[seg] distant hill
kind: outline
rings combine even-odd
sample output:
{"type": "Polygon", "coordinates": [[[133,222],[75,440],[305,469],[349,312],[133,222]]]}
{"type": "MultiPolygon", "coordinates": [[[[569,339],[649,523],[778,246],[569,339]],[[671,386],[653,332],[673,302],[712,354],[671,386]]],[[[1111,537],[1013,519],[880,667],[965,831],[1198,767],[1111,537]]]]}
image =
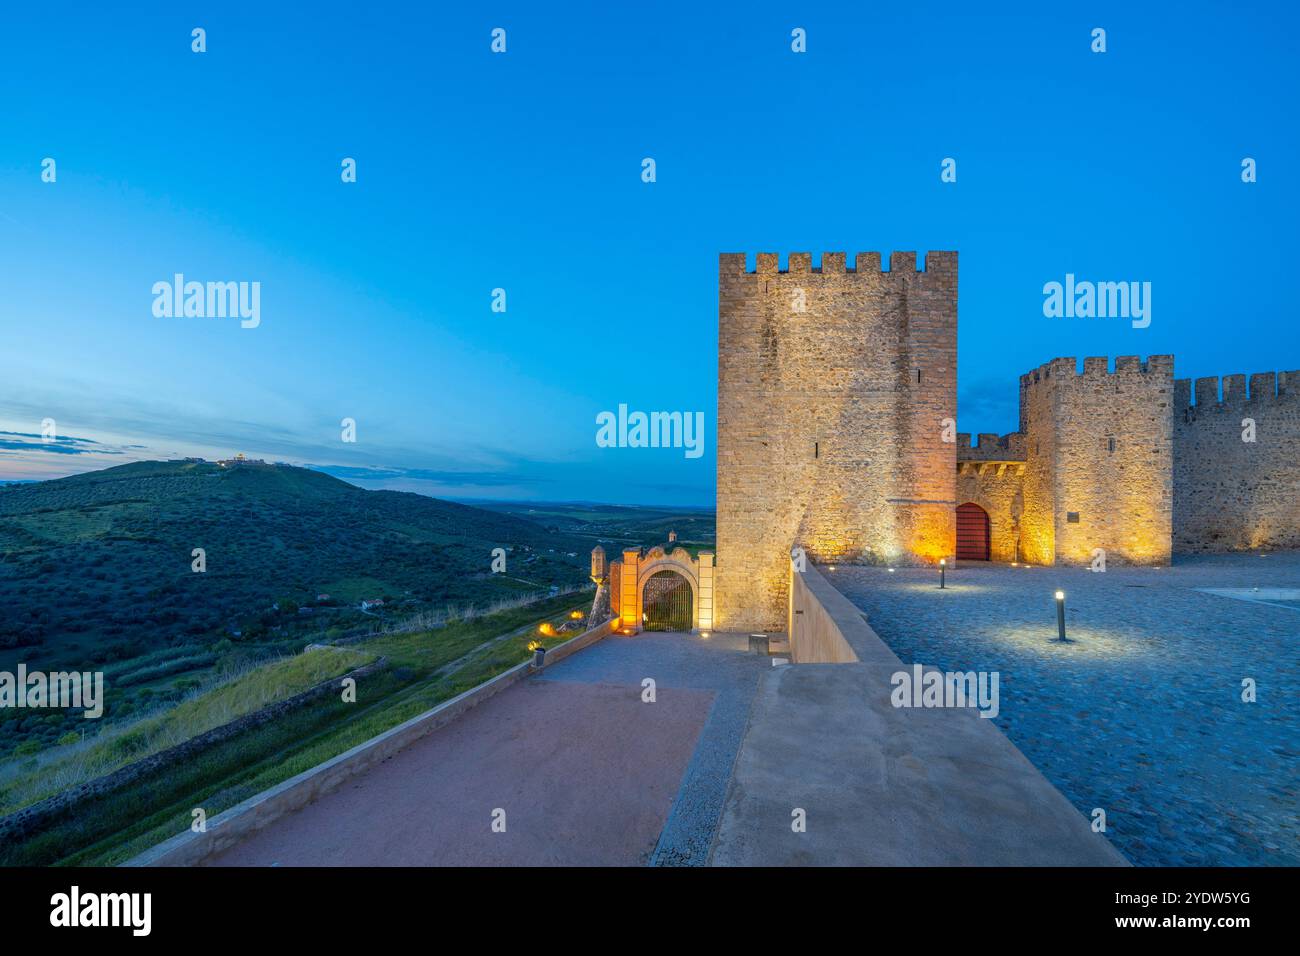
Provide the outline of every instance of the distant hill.
{"type": "Polygon", "coordinates": [[[219,640],[258,641],[313,622],[357,623],[328,605],[355,605],[363,599],[386,598],[383,614],[451,603],[484,603],[524,591],[584,583],[590,543],[518,517],[404,492],[363,490],[320,472],[283,465],[220,466],[209,462],[140,462],[57,480],[0,486],[0,670],[26,659],[31,667],[89,667],[173,647],[191,653],[219,640]],[[497,547],[509,548],[507,574],[490,574],[491,551],[497,547]],[[194,548],[206,551],[206,573],[191,570],[194,548]],[[323,607],[315,598],[324,592],[332,597],[323,607]],[[313,617],[297,609],[311,604],[313,617]]]}
{"type": "Polygon", "coordinates": [[[713,509],[700,507],[634,506],[577,502],[565,503],[516,502],[475,502],[478,506],[491,511],[509,514],[541,524],[554,533],[575,536],[589,542],[588,549],[596,543],[616,551],[626,547],[665,545],[670,532],[677,534],[677,542],[693,552],[714,547],[716,514],[713,509]]]}

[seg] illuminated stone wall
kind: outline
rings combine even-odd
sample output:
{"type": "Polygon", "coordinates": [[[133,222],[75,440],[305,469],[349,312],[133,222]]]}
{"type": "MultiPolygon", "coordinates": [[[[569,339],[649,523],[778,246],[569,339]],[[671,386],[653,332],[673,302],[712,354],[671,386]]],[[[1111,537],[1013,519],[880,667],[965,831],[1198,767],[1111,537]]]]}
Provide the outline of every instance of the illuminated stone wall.
{"type": "Polygon", "coordinates": [[[1136,356],[1120,356],[1111,372],[1106,358],[1086,358],[1080,375],[1075,358],[1058,358],[1021,377],[1021,410],[1026,458],[1022,490],[1021,547],[1027,561],[1034,563],[1089,564],[1096,549],[1104,549],[1107,563],[1167,564],[1170,558],[1173,508],[1173,356],[1152,356],[1144,363],[1136,356]]]}
{"type": "Polygon", "coordinates": [[[1244,374],[1223,377],[1221,398],[1218,378],[1196,379],[1194,406],[1190,379],[1175,382],[1174,449],[1174,548],[1179,551],[1222,551],[1268,548],[1300,548],[1300,371],[1253,373],[1248,380],[1244,374]],[[1254,423],[1254,442],[1242,440],[1249,435],[1247,419],[1254,423]]]}
{"type": "Polygon", "coordinates": [[[815,271],[808,253],[791,253],[787,270],[779,270],[777,254],[758,254],[755,272],[747,271],[744,253],[720,256],[716,628],[773,631],[785,626],[789,548],[800,544],[814,561],[917,563],[952,557],[955,539],[956,445],[942,441],[943,419],[955,417],[957,253],[931,252],[918,272],[915,253],[894,253],[883,273],[879,253],[859,253],[850,268],[843,253],[826,253],[815,271]]]}

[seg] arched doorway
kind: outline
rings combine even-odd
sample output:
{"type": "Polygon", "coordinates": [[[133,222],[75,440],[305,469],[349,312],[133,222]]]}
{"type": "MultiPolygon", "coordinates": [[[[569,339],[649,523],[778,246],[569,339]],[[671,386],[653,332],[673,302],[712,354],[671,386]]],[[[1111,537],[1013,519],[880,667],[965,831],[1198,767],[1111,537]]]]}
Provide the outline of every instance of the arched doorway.
{"type": "Polygon", "coordinates": [[[693,608],[691,583],[681,574],[671,569],[652,573],[645,581],[642,597],[643,627],[649,631],[674,631],[691,632],[693,624],[693,608]]]}
{"type": "Polygon", "coordinates": [[[956,557],[960,560],[975,560],[986,561],[990,559],[990,530],[988,513],[978,504],[968,502],[957,507],[956,520],[956,557]]]}

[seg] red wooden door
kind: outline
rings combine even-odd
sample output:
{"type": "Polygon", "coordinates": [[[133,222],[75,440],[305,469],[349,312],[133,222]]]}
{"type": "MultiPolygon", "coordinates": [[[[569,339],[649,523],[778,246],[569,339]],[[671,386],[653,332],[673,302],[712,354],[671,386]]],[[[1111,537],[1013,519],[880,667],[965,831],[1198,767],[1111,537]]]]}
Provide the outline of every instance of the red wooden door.
{"type": "Polygon", "coordinates": [[[957,539],[956,554],[958,559],[986,561],[990,559],[990,547],[989,518],[984,509],[975,503],[964,503],[957,508],[956,535],[957,539]]]}

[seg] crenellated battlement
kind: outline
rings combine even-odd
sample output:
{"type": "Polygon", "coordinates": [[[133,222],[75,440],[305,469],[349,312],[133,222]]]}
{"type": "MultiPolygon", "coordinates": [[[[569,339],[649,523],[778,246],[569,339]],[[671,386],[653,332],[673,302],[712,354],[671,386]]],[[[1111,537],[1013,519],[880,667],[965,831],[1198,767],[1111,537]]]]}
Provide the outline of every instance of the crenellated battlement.
{"type": "Polygon", "coordinates": [[[1192,379],[1179,379],[1174,381],[1174,398],[1176,410],[1240,407],[1248,403],[1257,404],[1296,402],[1300,397],[1300,369],[1287,371],[1254,373],[1249,376],[1242,374],[1192,379]]]}
{"type": "Polygon", "coordinates": [[[930,251],[925,254],[924,268],[918,268],[918,257],[915,251],[897,251],[890,254],[887,269],[883,269],[881,252],[857,252],[854,260],[850,265],[845,252],[823,252],[820,266],[813,266],[811,252],[791,252],[786,257],[785,269],[781,267],[780,254],[767,252],[756,253],[754,269],[747,268],[747,253],[722,253],[719,257],[720,275],[791,274],[860,275],[883,276],[942,274],[956,274],[958,254],[954,251],[930,251]]]}
{"type": "Polygon", "coordinates": [[[975,444],[971,443],[971,433],[958,433],[956,437],[956,457],[959,462],[1000,461],[1021,461],[1025,460],[1024,436],[1016,431],[1000,436],[996,433],[979,433],[975,444]]]}
{"type": "Polygon", "coordinates": [[[1139,356],[1117,356],[1112,370],[1109,358],[1104,356],[1085,357],[1081,372],[1076,357],[1058,357],[1020,376],[1020,386],[1024,388],[1055,380],[1096,382],[1108,379],[1121,379],[1147,375],[1172,379],[1175,358],[1171,355],[1151,355],[1145,361],[1139,356]]]}
{"type": "Polygon", "coordinates": [[[1174,387],[1174,549],[1189,551],[1267,550],[1300,547],[1300,514],[1295,505],[1295,490],[1300,484],[1300,370],[1175,380],[1174,387]]]}

